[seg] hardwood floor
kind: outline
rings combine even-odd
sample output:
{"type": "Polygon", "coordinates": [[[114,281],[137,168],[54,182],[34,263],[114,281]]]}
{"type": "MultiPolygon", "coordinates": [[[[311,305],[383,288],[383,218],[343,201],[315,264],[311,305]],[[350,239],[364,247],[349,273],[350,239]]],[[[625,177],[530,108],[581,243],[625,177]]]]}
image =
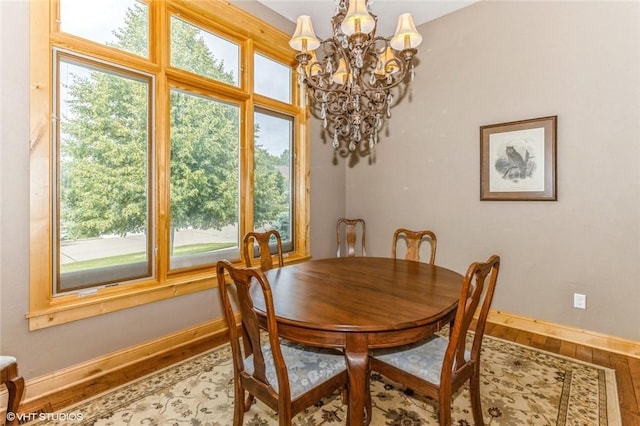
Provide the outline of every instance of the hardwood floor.
{"type": "MultiPolygon", "coordinates": [[[[486,334],[525,345],[614,369],[616,373],[618,393],[623,426],[640,426],[640,359],[625,356],[517,329],[496,324],[488,323],[486,334]]],[[[91,384],[63,390],[47,398],[30,402],[21,406],[21,411],[27,413],[63,411],[65,407],[170,365],[224,343],[223,341],[207,339],[193,345],[187,350],[176,350],[165,353],[151,361],[141,362],[101,377],[91,384]]]]}

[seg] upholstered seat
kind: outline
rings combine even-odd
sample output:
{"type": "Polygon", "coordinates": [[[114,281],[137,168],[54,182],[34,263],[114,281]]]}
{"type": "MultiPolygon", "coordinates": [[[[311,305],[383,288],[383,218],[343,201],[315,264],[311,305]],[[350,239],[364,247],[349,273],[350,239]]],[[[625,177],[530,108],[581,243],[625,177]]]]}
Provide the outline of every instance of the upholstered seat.
{"type": "Polygon", "coordinates": [[[11,356],[0,356],[0,369],[4,369],[4,368],[9,366],[12,364],[17,362],[16,358],[15,358],[11,356]]]}
{"type": "MultiPolygon", "coordinates": [[[[288,341],[281,341],[281,351],[289,373],[289,384],[292,399],[312,390],[318,384],[344,372],[346,368],[346,362],[343,355],[333,350],[318,348],[311,348],[288,341]]],[[[263,345],[262,350],[265,358],[266,372],[266,377],[276,392],[279,390],[275,365],[270,345],[263,345]]],[[[253,354],[244,360],[245,371],[249,374],[254,373],[253,354]]]]}
{"type": "MultiPolygon", "coordinates": [[[[396,348],[377,350],[374,356],[379,360],[397,368],[402,369],[413,375],[436,385],[440,385],[441,374],[443,362],[447,347],[449,343],[448,339],[436,335],[431,337],[428,341],[417,344],[396,348]]],[[[466,359],[470,359],[470,353],[467,349],[464,354],[466,359]]]]}

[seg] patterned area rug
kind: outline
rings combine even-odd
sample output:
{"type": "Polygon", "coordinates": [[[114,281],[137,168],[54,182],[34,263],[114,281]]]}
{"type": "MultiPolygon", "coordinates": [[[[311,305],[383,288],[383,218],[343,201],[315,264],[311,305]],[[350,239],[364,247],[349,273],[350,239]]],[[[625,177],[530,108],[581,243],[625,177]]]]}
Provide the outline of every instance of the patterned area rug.
{"type": "MultiPolygon", "coordinates": [[[[614,371],[543,352],[491,337],[486,337],[483,344],[481,388],[484,420],[487,425],[584,425],[616,426],[621,424],[614,371]]],[[[30,422],[29,425],[191,425],[228,426],[232,424],[233,412],[232,364],[228,345],[205,353],[126,385],[65,409],[66,416],[74,420],[44,421],[30,422]]],[[[373,404],[373,426],[389,425],[402,426],[437,425],[437,411],[433,402],[374,373],[371,380],[373,404]]],[[[294,417],[294,426],[341,425],[346,423],[346,406],[342,405],[340,396],[336,394],[333,398],[327,399],[294,417]]],[[[453,425],[472,425],[473,421],[470,407],[468,386],[464,386],[453,398],[453,425]]],[[[259,426],[277,425],[277,418],[271,410],[258,401],[245,416],[244,425],[259,426]]]]}

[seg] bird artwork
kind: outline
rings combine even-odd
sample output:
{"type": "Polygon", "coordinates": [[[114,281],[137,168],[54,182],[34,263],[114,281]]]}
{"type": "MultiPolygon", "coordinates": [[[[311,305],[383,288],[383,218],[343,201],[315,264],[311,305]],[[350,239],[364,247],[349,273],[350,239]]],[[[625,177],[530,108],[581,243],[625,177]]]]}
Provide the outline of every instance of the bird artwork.
{"type": "Polygon", "coordinates": [[[527,178],[531,177],[536,166],[534,159],[535,157],[525,148],[523,153],[519,152],[514,145],[507,145],[505,149],[505,156],[500,156],[497,160],[495,166],[496,170],[502,173],[502,178],[517,182],[527,178]]]}

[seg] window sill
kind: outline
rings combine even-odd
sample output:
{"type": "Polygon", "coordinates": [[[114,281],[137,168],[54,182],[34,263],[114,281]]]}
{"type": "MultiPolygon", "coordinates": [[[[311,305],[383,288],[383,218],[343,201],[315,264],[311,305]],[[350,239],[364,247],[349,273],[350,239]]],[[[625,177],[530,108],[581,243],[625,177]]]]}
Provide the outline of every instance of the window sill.
{"type": "MultiPolygon", "coordinates": [[[[145,304],[167,299],[217,287],[215,276],[209,271],[182,277],[163,284],[150,284],[125,286],[118,289],[107,289],[102,293],[89,296],[62,296],[59,303],[55,300],[48,308],[27,313],[26,317],[29,322],[29,330],[33,331],[95,316],[134,307],[145,304]]],[[[308,256],[292,255],[284,259],[286,265],[309,260],[308,256]]]]}

